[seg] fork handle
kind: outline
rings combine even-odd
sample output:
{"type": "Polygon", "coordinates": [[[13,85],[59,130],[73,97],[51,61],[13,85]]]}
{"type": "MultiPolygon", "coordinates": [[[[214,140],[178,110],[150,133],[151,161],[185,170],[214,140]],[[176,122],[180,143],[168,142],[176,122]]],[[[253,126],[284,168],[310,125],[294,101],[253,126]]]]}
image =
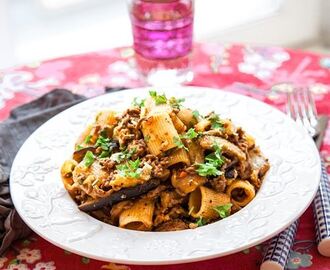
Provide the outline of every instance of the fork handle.
{"type": "Polygon", "coordinates": [[[328,175],[325,166],[322,161],[321,168],[322,166],[322,171],[319,188],[313,202],[313,211],[314,215],[316,236],[317,246],[319,253],[324,256],[330,257],[330,191],[328,175]]]}
{"type": "Polygon", "coordinates": [[[286,229],[276,236],[272,238],[269,245],[267,249],[262,263],[259,270],[284,270],[289,256],[290,250],[293,245],[295,238],[299,221],[297,220],[286,229]]]}

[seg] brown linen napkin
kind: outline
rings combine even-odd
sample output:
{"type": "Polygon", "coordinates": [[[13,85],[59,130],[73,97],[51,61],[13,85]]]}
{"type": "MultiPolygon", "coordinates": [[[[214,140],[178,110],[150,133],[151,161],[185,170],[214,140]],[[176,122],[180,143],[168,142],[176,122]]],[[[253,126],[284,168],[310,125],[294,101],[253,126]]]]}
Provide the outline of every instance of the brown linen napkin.
{"type": "MultiPolygon", "coordinates": [[[[84,100],[85,97],[71,93],[70,91],[63,89],[54,89],[54,90],[29,103],[23,105],[12,110],[8,119],[0,124],[0,255],[2,255],[11,244],[15,240],[26,237],[31,232],[29,228],[21,219],[14,207],[10,197],[9,186],[9,178],[11,166],[15,156],[20,147],[33,131],[49,119],[60,112],[84,100]]],[[[111,92],[126,89],[124,88],[117,88],[105,87],[106,92],[111,92]]]]}

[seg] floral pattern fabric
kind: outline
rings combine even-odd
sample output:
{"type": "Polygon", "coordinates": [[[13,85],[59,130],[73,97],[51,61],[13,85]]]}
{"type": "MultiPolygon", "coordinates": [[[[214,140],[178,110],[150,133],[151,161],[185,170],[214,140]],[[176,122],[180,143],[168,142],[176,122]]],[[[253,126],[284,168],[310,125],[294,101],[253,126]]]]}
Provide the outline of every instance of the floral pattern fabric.
{"type": "MultiPolygon", "coordinates": [[[[290,83],[298,87],[309,87],[313,91],[316,102],[318,113],[330,115],[330,56],[325,56],[275,47],[250,46],[226,44],[195,44],[192,60],[192,68],[194,72],[194,78],[190,85],[212,87],[249,96],[258,99],[284,111],[285,103],[285,92],[289,90],[290,83]]],[[[104,93],[104,86],[117,87],[137,87],[144,86],[144,82],[140,78],[135,66],[134,51],[130,48],[119,48],[109,50],[61,58],[0,71],[0,121],[8,117],[10,110],[17,106],[27,102],[55,88],[66,88],[76,93],[90,97],[104,93]]],[[[164,266],[148,266],[124,265],[99,261],[80,256],[61,249],[34,234],[30,238],[15,243],[0,260],[0,269],[20,270],[91,269],[130,270],[164,270],[217,269],[250,270],[259,269],[266,243],[245,250],[241,252],[220,258],[194,263],[164,266]]],[[[296,242],[290,253],[286,269],[330,270],[330,258],[325,258],[318,254],[314,240],[314,221],[310,207],[302,217],[298,231],[296,242]]],[[[330,173],[330,124],[321,150],[323,157],[330,173]]]]}

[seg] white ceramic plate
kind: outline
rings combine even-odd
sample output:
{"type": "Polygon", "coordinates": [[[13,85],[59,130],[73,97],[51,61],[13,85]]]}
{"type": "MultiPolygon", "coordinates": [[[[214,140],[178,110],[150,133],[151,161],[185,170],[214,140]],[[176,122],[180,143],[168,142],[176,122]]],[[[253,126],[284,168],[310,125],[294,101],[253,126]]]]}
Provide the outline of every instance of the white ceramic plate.
{"type": "Polygon", "coordinates": [[[168,88],[165,92],[168,96],[186,97],[185,105],[191,108],[195,108],[204,113],[214,110],[223,117],[228,117],[255,137],[266,157],[270,159],[271,167],[257,196],[250,204],[237,213],[225,219],[197,229],[174,232],[141,232],[122,229],[103,223],[78,210],[77,206],[64,189],[60,177],[59,169],[63,161],[71,156],[75,140],[87,123],[92,121],[97,111],[103,108],[109,108],[120,111],[128,107],[134,96],[145,97],[150,89],[136,89],[112,93],[83,102],[61,113],[50,120],[32,134],[19,151],[12,166],[11,179],[11,194],[17,210],[26,223],[37,233],[54,244],[72,252],[95,259],[130,264],[167,264],[189,262],[227,255],[257,244],[279,233],[303,213],[310,203],[317,189],[320,177],[320,162],[318,152],[309,136],[289,118],[279,111],[265,104],[243,96],[213,89],[190,87],[168,88]]]}

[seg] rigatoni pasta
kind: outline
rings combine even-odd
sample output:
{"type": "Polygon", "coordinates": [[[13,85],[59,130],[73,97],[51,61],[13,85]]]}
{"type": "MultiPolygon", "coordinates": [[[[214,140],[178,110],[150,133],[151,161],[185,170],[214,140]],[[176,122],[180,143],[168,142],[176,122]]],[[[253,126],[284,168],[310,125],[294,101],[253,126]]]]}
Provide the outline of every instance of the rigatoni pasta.
{"type": "Polygon", "coordinates": [[[255,196],[255,188],[249,181],[243,180],[234,180],[228,187],[226,192],[228,196],[230,196],[235,204],[242,207],[248,204],[255,196]]]}
{"type": "Polygon", "coordinates": [[[182,106],[183,99],[170,98],[151,90],[150,96],[143,100],[134,99],[132,106],[122,113],[106,110],[99,112],[92,124],[88,125],[77,140],[71,160],[64,161],[60,172],[64,186],[78,205],[79,209],[107,223],[125,229],[149,231],[165,231],[191,229],[211,223],[229,216],[248,204],[255,196],[270,166],[267,158],[263,156],[253,137],[234,125],[230,119],[223,119],[214,112],[203,116],[197,111],[182,106]]]}
{"type": "Polygon", "coordinates": [[[189,196],[189,201],[188,205],[191,216],[197,218],[201,217],[208,221],[209,220],[213,220],[217,218],[218,214],[214,208],[229,204],[231,202],[230,198],[227,194],[223,193],[217,192],[204,186],[200,186],[192,192],[189,196]]]}
{"type": "Polygon", "coordinates": [[[154,155],[158,155],[170,149],[172,149],[176,146],[175,142],[175,138],[179,138],[179,136],[170,117],[167,113],[159,113],[148,116],[145,121],[142,121],[141,128],[144,138],[147,138],[147,143],[150,153],[154,155]]]}
{"type": "Polygon", "coordinates": [[[172,172],[171,181],[172,186],[174,187],[176,192],[181,195],[184,196],[192,192],[197,188],[207,182],[207,178],[199,175],[197,174],[190,174],[183,170],[178,170],[180,171],[174,171],[172,172]]]}
{"type": "Polygon", "coordinates": [[[132,207],[122,212],[119,217],[119,226],[123,228],[131,229],[136,230],[148,231],[152,229],[153,222],[154,202],[151,200],[146,199],[142,199],[134,203],[132,207]]]}
{"type": "Polygon", "coordinates": [[[173,152],[168,155],[168,166],[172,166],[173,165],[182,163],[183,164],[187,166],[189,166],[191,162],[190,161],[189,156],[186,150],[182,148],[180,148],[173,151],[173,152]]]}

